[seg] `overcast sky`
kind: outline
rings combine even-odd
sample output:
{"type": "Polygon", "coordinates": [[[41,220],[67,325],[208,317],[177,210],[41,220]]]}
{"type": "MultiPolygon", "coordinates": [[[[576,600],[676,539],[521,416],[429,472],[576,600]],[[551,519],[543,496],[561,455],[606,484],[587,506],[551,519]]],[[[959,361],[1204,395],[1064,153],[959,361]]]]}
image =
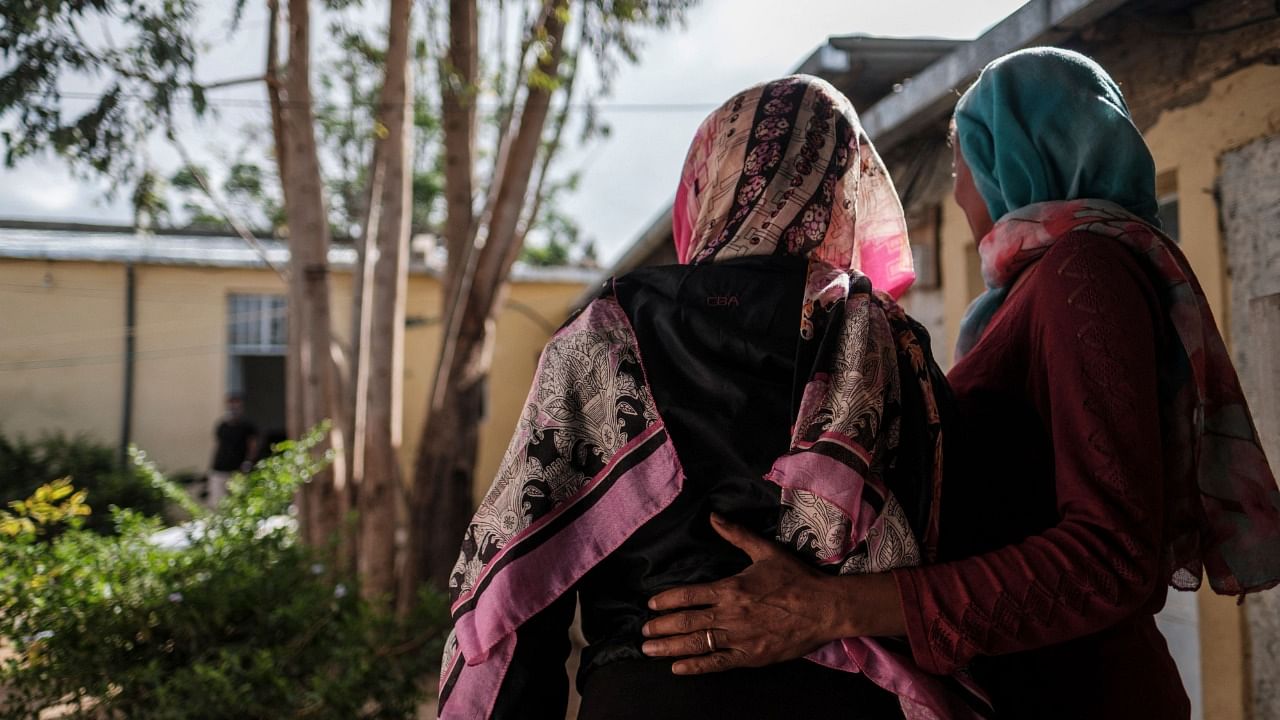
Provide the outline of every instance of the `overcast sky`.
{"type": "MultiPolygon", "coordinates": [[[[977,3],[948,0],[705,0],[688,14],[686,27],[648,35],[639,65],[623,67],[604,109],[613,131],[609,138],[564,154],[559,168],[583,170],[581,189],[563,205],[597,244],[603,262],[615,259],[669,202],[689,138],[708,109],[746,86],[786,74],[831,35],[856,34],[973,38],[1020,6],[1023,0],[985,0],[977,3]],[[679,108],[635,109],[636,104],[687,104],[700,106],[695,111],[679,108]]],[[[130,215],[126,198],[104,200],[105,181],[85,182],[74,179],[58,159],[34,158],[12,170],[0,169],[0,217],[128,223],[130,215]]],[[[258,86],[221,90],[217,116],[200,124],[189,123],[183,140],[197,156],[208,159],[231,152],[245,124],[265,122],[264,94],[258,86]]],[[[230,41],[220,29],[223,17],[208,18],[210,47],[198,66],[202,81],[260,73],[265,21],[253,2],[244,26],[230,41]]],[[[157,142],[150,147],[154,164],[170,170],[179,164],[165,144],[157,142]]]]}

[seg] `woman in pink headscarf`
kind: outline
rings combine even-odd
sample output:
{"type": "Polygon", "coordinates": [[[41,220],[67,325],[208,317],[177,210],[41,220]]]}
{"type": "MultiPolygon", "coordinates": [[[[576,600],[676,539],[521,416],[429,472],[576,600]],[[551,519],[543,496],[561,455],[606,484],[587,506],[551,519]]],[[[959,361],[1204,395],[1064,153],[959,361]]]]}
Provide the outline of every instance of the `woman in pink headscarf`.
{"type": "MultiPolygon", "coordinates": [[[[819,78],[795,76],[745,89],[701,125],[686,160],[674,210],[674,233],[680,265],[641,269],[618,278],[552,338],[542,357],[528,401],[498,476],[467,532],[451,582],[455,628],[448,641],[441,676],[440,710],[442,717],[563,717],[567,694],[567,630],[578,602],[586,644],[580,668],[581,718],[785,717],[900,718],[978,717],[983,704],[958,680],[918,671],[901,639],[829,636],[829,628],[797,639],[809,649],[808,657],[709,675],[673,673],[671,659],[645,657],[643,627],[657,616],[647,600],[665,590],[740,576],[750,582],[749,566],[787,561],[795,571],[774,592],[803,592],[806,577],[870,574],[930,561],[935,555],[940,484],[942,375],[931,360],[927,334],[893,302],[914,280],[902,209],[888,175],[844,96],[819,78]]],[[[663,640],[671,653],[701,662],[722,663],[745,641],[709,628],[663,640]]]]}

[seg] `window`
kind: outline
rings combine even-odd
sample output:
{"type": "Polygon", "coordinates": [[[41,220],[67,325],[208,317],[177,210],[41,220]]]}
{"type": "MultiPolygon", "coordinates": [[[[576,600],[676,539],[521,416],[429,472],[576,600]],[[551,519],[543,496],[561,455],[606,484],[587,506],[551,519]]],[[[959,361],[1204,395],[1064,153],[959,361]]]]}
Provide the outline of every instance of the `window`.
{"type": "Polygon", "coordinates": [[[234,355],[281,355],[286,352],[287,340],[287,307],[285,295],[268,295],[233,294],[229,296],[228,313],[228,353],[234,355]]]}
{"type": "Polygon", "coordinates": [[[1177,169],[1170,169],[1158,174],[1155,182],[1158,207],[1157,214],[1162,226],[1163,231],[1176,242],[1180,242],[1179,231],[1179,208],[1177,174],[1177,169]]]}
{"type": "Polygon", "coordinates": [[[1179,210],[1178,196],[1176,192],[1158,197],[1158,215],[1164,232],[1173,240],[1180,243],[1178,214],[1179,210]]]}
{"type": "Polygon", "coordinates": [[[262,294],[232,294],[228,296],[227,335],[227,392],[241,396],[245,415],[263,434],[260,439],[282,438],[285,426],[285,401],[287,332],[287,299],[284,295],[262,294]]]}
{"type": "Polygon", "coordinates": [[[933,289],[940,287],[939,250],[939,234],[941,207],[937,205],[931,205],[913,211],[907,214],[908,233],[916,276],[915,289],[933,289]]]}

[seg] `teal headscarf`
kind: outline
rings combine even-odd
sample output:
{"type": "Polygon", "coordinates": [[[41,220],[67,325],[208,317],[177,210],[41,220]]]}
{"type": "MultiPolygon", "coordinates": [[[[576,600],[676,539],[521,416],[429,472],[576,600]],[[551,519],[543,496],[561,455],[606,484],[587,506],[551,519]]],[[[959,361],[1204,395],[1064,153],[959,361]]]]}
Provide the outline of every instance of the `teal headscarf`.
{"type": "Polygon", "coordinates": [[[1087,198],[1111,201],[1159,228],[1154,183],[1154,164],[1149,150],[1134,123],[1118,86],[1100,65],[1079,53],[1045,46],[1011,53],[991,62],[958,103],[955,115],[957,137],[964,157],[993,220],[1033,203],[1087,198]]]}

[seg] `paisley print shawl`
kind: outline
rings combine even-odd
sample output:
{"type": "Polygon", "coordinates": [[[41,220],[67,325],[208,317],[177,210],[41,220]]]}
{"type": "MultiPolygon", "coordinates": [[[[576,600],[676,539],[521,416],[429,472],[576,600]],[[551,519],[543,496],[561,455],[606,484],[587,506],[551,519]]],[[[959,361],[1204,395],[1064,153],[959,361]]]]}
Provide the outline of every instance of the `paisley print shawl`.
{"type": "Polygon", "coordinates": [[[1164,559],[1169,584],[1184,591],[1198,588],[1205,573],[1216,593],[1241,595],[1280,584],[1280,492],[1264,454],[1232,362],[1195,275],[1176,244],[1146,222],[1116,204],[1105,200],[1086,199],[1032,204],[1007,214],[979,244],[983,275],[990,291],[976,299],[962,326],[958,356],[974,347],[1016,278],[1042,256],[1057,239],[1072,232],[1083,231],[1118,240],[1143,259],[1156,281],[1164,312],[1177,340],[1160,358],[1162,422],[1165,444],[1169,529],[1164,559]]]}
{"type": "MultiPolygon", "coordinates": [[[[486,717],[495,702],[521,624],[556,600],[635,531],[673,501],[685,478],[647,383],[635,336],[622,309],[607,291],[553,338],[544,352],[526,407],[497,477],[468,528],[450,583],[455,626],[447,641],[441,676],[440,705],[442,717],[486,717]]],[[[788,450],[766,477],[781,487],[778,540],[815,564],[841,574],[875,572],[919,563],[932,556],[936,541],[936,512],[917,531],[889,485],[899,437],[902,364],[926,401],[927,442],[935,458],[927,492],[937,494],[941,478],[941,426],[923,334],[887,295],[873,293],[865,276],[841,272],[837,284],[847,295],[815,306],[813,343],[820,344],[788,450]]],[[[891,650],[874,639],[856,637],[817,650],[808,659],[838,669],[861,673],[899,696],[909,718],[968,717],[967,711],[938,680],[916,669],[905,650],[891,650]]]]}
{"type": "Polygon", "coordinates": [[[638,345],[624,313],[611,298],[596,301],[552,338],[544,351],[526,405],[499,472],[465,534],[460,556],[449,578],[454,628],[447,640],[441,675],[440,711],[446,717],[484,717],[489,714],[514,647],[514,630],[567,591],[582,575],[620,545],[637,528],[670,503],[681,487],[682,475],[639,364],[638,345]]]}

